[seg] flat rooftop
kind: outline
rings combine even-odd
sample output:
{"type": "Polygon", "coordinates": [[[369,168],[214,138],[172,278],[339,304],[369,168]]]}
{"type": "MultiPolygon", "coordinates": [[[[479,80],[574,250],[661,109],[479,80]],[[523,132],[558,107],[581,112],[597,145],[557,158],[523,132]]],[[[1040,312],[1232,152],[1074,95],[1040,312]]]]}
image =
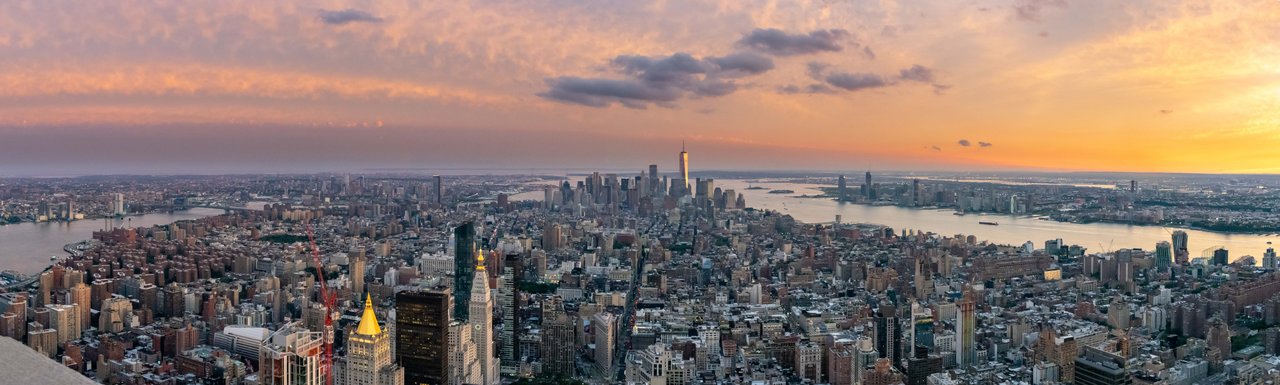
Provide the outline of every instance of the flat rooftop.
{"type": "Polygon", "coordinates": [[[0,337],[0,356],[5,358],[0,360],[0,376],[4,383],[31,385],[54,385],[67,384],[71,385],[80,384],[92,385],[97,383],[92,380],[31,349],[22,343],[8,337],[0,337]]]}

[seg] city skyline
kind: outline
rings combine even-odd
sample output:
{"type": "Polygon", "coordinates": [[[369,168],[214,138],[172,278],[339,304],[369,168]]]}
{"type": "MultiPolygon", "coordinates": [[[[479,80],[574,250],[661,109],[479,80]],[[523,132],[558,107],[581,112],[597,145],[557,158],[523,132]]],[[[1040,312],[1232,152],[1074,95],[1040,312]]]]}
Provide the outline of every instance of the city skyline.
{"type": "Polygon", "coordinates": [[[697,169],[840,170],[970,170],[1276,173],[1280,93],[1280,52],[1271,41],[1280,25],[1280,4],[1272,1],[1091,3],[1059,0],[949,4],[918,2],[630,2],[589,6],[555,1],[410,4],[394,1],[301,3],[218,2],[166,5],[21,2],[0,17],[0,69],[0,158],[6,175],[39,175],[354,171],[371,168],[434,167],[566,167],[588,161],[615,169],[667,159],[678,140],[687,140],[697,169]]]}

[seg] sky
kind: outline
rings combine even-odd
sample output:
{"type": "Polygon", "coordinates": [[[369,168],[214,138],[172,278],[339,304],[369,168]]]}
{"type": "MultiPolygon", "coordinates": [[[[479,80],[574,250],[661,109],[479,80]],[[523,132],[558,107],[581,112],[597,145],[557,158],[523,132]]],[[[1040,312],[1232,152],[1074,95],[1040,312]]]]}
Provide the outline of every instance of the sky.
{"type": "Polygon", "coordinates": [[[0,15],[0,175],[345,171],[378,168],[591,168],[640,169],[653,162],[672,170],[682,142],[688,147],[692,169],[851,170],[1002,170],[1280,173],[1280,1],[1274,0],[1005,0],[1001,1],[825,0],[634,0],[276,1],[268,0],[166,1],[5,0],[0,15]]]}

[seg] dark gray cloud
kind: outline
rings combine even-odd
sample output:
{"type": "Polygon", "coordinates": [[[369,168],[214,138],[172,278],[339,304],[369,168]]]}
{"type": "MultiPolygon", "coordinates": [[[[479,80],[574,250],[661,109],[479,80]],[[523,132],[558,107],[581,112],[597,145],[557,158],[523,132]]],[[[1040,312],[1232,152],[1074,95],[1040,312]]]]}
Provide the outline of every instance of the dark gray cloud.
{"type": "Polygon", "coordinates": [[[979,146],[984,148],[989,147],[991,147],[993,144],[989,142],[981,141],[979,141],[978,144],[979,146]]]}
{"type": "Polygon", "coordinates": [[[803,87],[796,85],[790,85],[778,87],[777,92],[784,94],[832,94],[837,91],[833,88],[824,84],[819,84],[815,83],[803,87]]]}
{"type": "Polygon", "coordinates": [[[774,62],[771,58],[757,54],[748,52],[740,52],[721,57],[713,57],[706,60],[718,66],[721,71],[728,75],[754,75],[763,73],[771,70],[775,68],[774,62]]]}
{"type": "Polygon", "coordinates": [[[899,79],[929,83],[934,83],[934,75],[932,70],[926,67],[917,64],[910,67],[899,71],[899,79]]]}
{"type": "Polygon", "coordinates": [[[622,79],[566,77],[547,79],[549,89],[537,95],[551,100],[593,107],[606,107],[616,103],[631,108],[645,108],[651,104],[667,107],[675,107],[675,102],[685,97],[718,97],[730,94],[738,90],[739,86],[733,79],[765,73],[775,67],[772,59],[758,54],[745,52],[718,57],[697,58],[687,53],[677,53],[667,56],[620,55],[611,60],[612,69],[628,78],[622,79]]]}
{"type": "Polygon", "coordinates": [[[615,102],[631,108],[644,108],[650,103],[669,103],[676,100],[681,96],[679,90],[660,87],[652,87],[640,81],[632,80],[600,79],[593,79],[573,77],[561,77],[547,80],[549,90],[538,95],[548,99],[594,107],[606,107],[615,102]]]}
{"type": "Polygon", "coordinates": [[[856,91],[860,90],[887,86],[889,83],[882,77],[878,75],[867,73],[845,73],[841,72],[826,75],[824,79],[829,85],[849,91],[856,91]]]}
{"type": "Polygon", "coordinates": [[[939,146],[935,145],[934,145],[930,148],[934,151],[942,151],[942,150],[939,146]]]}
{"type": "Polygon", "coordinates": [[[950,86],[935,83],[936,76],[930,68],[918,65],[900,70],[897,76],[884,76],[871,73],[856,73],[836,71],[832,71],[829,64],[815,61],[806,64],[806,75],[820,83],[802,87],[794,84],[777,88],[779,93],[789,94],[808,93],[818,93],[827,94],[834,93],[838,90],[855,91],[897,85],[903,82],[917,82],[930,84],[937,94],[950,86]]]}
{"type": "Polygon", "coordinates": [[[1163,109],[1159,110],[1159,112],[1164,115],[1167,115],[1173,113],[1173,110],[1169,109],[1163,109]]]}
{"type": "Polygon", "coordinates": [[[1042,12],[1049,8],[1066,8],[1068,4],[1066,0],[1016,0],[1013,5],[1014,14],[1018,18],[1025,21],[1031,21],[1036,22],[1041,21],[1042,12]]]}
{"type": "Polygon", "coordinates": [[[864,46],[863,49],[863,56],[869,60],[873,60],[876,59],[876,55],[869,46],[864,46]]]}
{"type": "Polygon", "coordinates": [[[937,82],[937,76],[931,68],[917,64],[907,68],[900,70],[897,78],[904,81],[910,81],[930,84],[936,94],[941,94],[952,86],[937,82]]]}
{"type": "Polygon", "coordinates": [[[384,19],[365,11],[349,8],[341,10],[319,10],[319,19],[326,24],[335,25],[343,25],[351,23],[376,23],[384,21],[384,19]]]}
{"type": "Polygon", "coordinates": [[[961,146],[967,147],[971,146],[971,142],[969,140],[965,139],[960,139],[957,143],[961,146]]]}
{"type": "MultiPolygon", "coordinates": [[[[817,30],[806,34],[791,34],[778,29],[755,29],[738,41],[739,46],[752,48],[776,56],[791,56],[813,54],[823,52],[838,52],[844,49],[842,43],[850,38],[850,34],[846,30],[840,29],[817,30]]],[[[853,46],[858,46],[857,42],[849,42],[853,46]]]]}

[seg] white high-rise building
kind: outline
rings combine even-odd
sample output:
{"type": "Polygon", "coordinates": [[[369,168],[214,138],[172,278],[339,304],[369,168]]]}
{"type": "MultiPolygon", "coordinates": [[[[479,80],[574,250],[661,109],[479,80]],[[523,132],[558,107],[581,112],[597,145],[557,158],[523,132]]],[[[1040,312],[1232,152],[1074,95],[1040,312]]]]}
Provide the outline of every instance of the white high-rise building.
{"type": "Polygon", "coordinates": [[[367,293],[363,314],[355,332],[348,336],[346,360],[342,371],[345,378],[344,385],[404,385],[404,370],[394,363],[390,333],[381,329],[376,318],[370,297],[367,293]]]}
{"type": "Polygon", "coordinates": [[[260,356],[259,382],[264,385],[323,385],[325,381],[322,365],[323,354],[321,334],[306,329],[301,322],[293,322],[283,326],[263,341],[260,356]]]}
{"type": "Polygon", "coordinates": [[[450,360],[449,371],[450,385],[476,384],[480,382],[476,354],[476,345],[473,340],[473,329],[470,324],[459,321],[455,321],[449,325],[449,350],[450,360]]]}
{"type": "Polygon", "coordinates": [[[122,216],[126,214],[124,196],[124,194],[120,193],[114,194],[113,206],[113,214],[118,216],[122,216]]]}
{"type": "Polygon", "coordinates": [[[496,355],[493,332],[493,311],[494,303],[489,286],[483,250],[477,254],[477,264],[472,282],[470,302],[470,317],[469,322],[472,328],[472,339],[476,347],[476,359],[479,371],[480,385],[499,385],[499,365],[496,355]]]}

